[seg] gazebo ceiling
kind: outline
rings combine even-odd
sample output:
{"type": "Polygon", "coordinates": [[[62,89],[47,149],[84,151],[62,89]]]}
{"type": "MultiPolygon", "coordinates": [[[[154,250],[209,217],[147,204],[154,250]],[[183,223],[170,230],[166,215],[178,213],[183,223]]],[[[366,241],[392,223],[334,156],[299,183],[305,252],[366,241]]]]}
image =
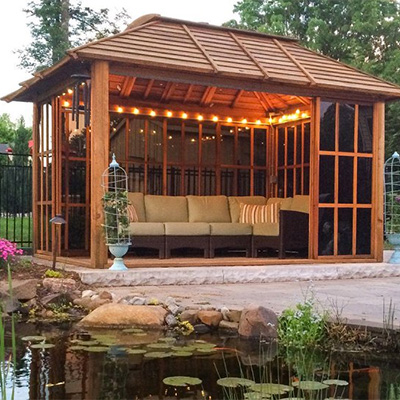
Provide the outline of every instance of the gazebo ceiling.
{"type": "MultiPolygon", "coordinates": [[[[128,80],[120,82],[123,97],[136,96],[139,90],[143,91],[143,80],[169,82],[168,91],[164,92],[161,101],[169,101],[182,100],[183,92],[192,91],[192,99],[205,96],[203,103],[211,96],[214,100],[233,105],[240,103],[255,104],[265,111],[283,108],[283,102],[290,103],[297,96],[318,96],[357,101],[377,101],[400,98],[400,87],[370,75],[303,47],[294,39],[260,33],[173,19],[154,14],[141,17],[128,26],[126,30],[116,35],[98,40],[68,51],[68,56],[59,63],[37,74],[31,79],[22,83],[22,88],[4,97],[5,101],[40,101],[62,90],[61,85],[70,85],[71,75],[80,71],[88,74],[92,60],[104,60],[110,62],[111,81],[117,81],[112,75],[125,75],[128,80]],[[297,95],[286,97],[280,95],[278,99],[264,93],[280,93],[297,95]],[[204,87],[208,92],[206,96],[204,87]],[[137,82],[132,82],[137,77],[137,82]]],[[[147,87],[140,96],[149,98],[156,97],[157,84],[152,88],[147,87]]]]}
{"type": "Polygon", "coordinates": [[[230,115],[235,109],[247,115],[270,115],[281,111],[303,106],[310,107],[310,98],[296,96],[239,90],[218,87],[171,82],[159,80],[127,77],[116,75],[110,75],[110,99],[113,106],[121,105],[142,106],[177,109],[194,109],[211,113],[216,112],[230,115]]]}

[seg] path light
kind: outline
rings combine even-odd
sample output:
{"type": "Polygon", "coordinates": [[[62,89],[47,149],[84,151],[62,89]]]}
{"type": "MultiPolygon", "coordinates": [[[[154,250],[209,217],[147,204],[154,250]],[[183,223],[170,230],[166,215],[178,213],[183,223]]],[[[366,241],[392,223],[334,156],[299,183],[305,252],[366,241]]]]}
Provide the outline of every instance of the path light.
{"type": "Polygon", "coordinates": [[[61,214],[56,214],[56,216],[51,219],[50,218],[50,222],[55,228],[55,240],[53,245],[52,254],[53,252],[52,270],[56,270],[56,260],[58,251],[58,247],[60,231],[60,226],[66,224],[66,222],[64,218],[63,218],[61,214]]]}

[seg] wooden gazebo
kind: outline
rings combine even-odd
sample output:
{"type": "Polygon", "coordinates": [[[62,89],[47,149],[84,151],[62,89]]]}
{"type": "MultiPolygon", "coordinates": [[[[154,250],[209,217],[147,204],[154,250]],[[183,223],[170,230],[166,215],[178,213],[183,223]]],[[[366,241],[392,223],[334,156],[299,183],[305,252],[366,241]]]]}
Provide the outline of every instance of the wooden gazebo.
{"type": "Polygon", "coordinates": [[[102,233],[101,175],[113,153],[128,172],[130,190],[148,194],[171,195],[209,195],[285,197],[302,194],[310,197],[308,262],[355,260],[362,261],[381,261],[383,254],[383,206],[384,102],[400,98],[399,87],[302,47],[295,39],[167,18],[156,15],[146,15],[133,22],[122,33],[70,50],[62,61],[21,84],[21,88],[2,100],[34,102],[33,196],[34,212],[34,254],[45,257],[50,255],[55,233],[47,223],[56,212],[64,215],[67,223],[63,229],[60,251],[65,256],[90,256],[92,267],[103,268],[107,263],[107,254],[102,233]]]}

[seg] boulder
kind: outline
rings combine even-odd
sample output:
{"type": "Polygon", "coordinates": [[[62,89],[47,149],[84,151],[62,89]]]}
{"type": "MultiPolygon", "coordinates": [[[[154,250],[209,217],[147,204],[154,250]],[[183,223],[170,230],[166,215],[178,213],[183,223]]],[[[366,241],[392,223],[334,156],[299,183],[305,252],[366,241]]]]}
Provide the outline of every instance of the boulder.
{"type": "Polygon", "coordinates": [[[43,287],[53,293],[57,293],[62,292],[64,293],[69,292],[76,290],[77,284],[77,283],[74,279],[66,278],[46,278],[44,279],[43,280],[43,287]]]}
{"type": "Polygon", "coordinates": [[[85,298],[75,299],[73,302],[74,304],[84,308],[91,311],[105,304],[107,304],[111,302],[111,300],[96,298],[97,299],[92,299],[88,297],[83,297],[85,298]]]}
{"type": "Polygon", "coordinates": [[[219,329],[232,332],[236,332],[238,331],[239,323],[235,322],[225,321],[227,320],[222,320],[219,325],[219,329]]]}
{"type": "Polygon", "coordinates": [[[198,317],[197,319],[198,310],[184,310],[180,315],[180,320],[183,321],[187,321],[191,324],[193,325],[197,323],[198,317]]]}
{"type": "Polygon", "coordinates": [[[193,326],[194,330],[194,332],[198,334],[202,334],[210,332],[210,327],[204,324],[200,323],[201,324],[196,324],[193,326]]]}
{"type": "Polygon", "coordinates": [[[165,301],[164,302],[165,307],[174,315],[177,315],[181,308],[173,297],[167,297],[165,301]]]}
{"type": "MultiPolygon", "coordinates": [[[[29,279],[27,280],[14,280],[12,284],[12,294],[15,299],[22,301],[26,301],[32,299],[36,297],[37,289],[37,285],[38,281],[35,279],[29,279]]],[[[7,289],[7,294],[9,294],[9,292],[7,289]]]]}
{"type": "Polygon", "coordinates": [[[41,302],[42,306],[46,307],[50,304],[63,305],[70,303],[72,300],[71,296],[67,293],[53,293],[46,296],[45,296],[40,299],[40,304],[41,302]]]}
{"type": "Polygon", "coordinates": [[[110,292],[106,291],[103,291],[99,293],[99,298],[103,300],[108,300],[112,301],[113,299],[112,294],[110,292]]]}
{"type": "Polygon", "coordinates": [[[243,309],[239,323],[239,329],[238,331],[240,335],[246,338],[258,338],[262,337],[269,338],[277,338],[277,331],[278,321],[277,316],[274,311],[261,306],[250,306],[250,307],[243,309]]]}
{"type": "Polygon", "coordinates": [[[82,292],[82,296],[81,296],[82,298],[89,297],[89,298],[98,293],[94,292],[96,291],[90,290],[85,290],[83,291],[82,292]]]}
{"type": "Polygon", "coordinates": [[[166,323],[168,327],[176,327],[178,324],[178,322],[176,318],[173,314],[168,314],[165,318],[165,323],[166,323]]]}
{"type": "Polygon", "coordinates": [[[242,312],[238,310],[229,310],[225,315],[226,318],[223,318],[231,322],[237,322],[239,323],[241,315],[242,312]]]}
{"type": "Polygon", "coordinates": [[[200,310],[198,313],[198,319],[203,323],[211,327],[218,327],[218,326],[221,321],[223,317],[221,312],[213,310],[207,311],[209,310],[200,310]]]}
{"type": "Polygon", "coordinates": [[[157,306],[142,306],[110,303],[100,306],[84,318],[79,324],[85,327],[110,327],[133,326],[141,326],[149,328],[160,329],[163,327],[165,317],[167,312],[163,307],[157,306]]]}

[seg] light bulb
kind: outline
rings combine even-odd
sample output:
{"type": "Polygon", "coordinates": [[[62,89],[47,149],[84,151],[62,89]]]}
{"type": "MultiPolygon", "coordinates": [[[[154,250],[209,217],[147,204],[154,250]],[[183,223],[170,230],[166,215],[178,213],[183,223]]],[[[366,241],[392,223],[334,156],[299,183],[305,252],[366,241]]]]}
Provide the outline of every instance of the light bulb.
{"type": "Polygon", "coordinates": [[[156,117],[156,112],[153,110],[150,111],[150,116],[154,117],[155,115],[156,117]]]}
{"type": "Polygon", "coordinates": [[[64,101],[63,104],[64,107],[69,107],[70,105],[71,104],[67,101],[64,101]]]}
{"type": "Polygon", "coordinates": [[[67,90],[68,94],[72,94],[73,92],[73,90],[71,89],[69,89],[67,90]]]}
{"type": "Polygon", "coordinates": [[[133,110],[133,114],[137,115],[138,113],[139,115],[139,109],[138,108],[134,108],[133,110]]]}
{"type": "Polygon", "coordinates": [[[248,123],[247,122],[247,120],[245,117],[244,120],[243,118],[241,122],[244,124],[248,123]]]}
{"type": "Polygon", "coordinates": [[[166,117],[172,117],[173,113],[171,111],[167,111],[166,115],[168,116],[166,117]]]}
{"type": "Polygon", "coordinates": [[[187,113],[183,112],[185,113],[182,113],[182,117],[183,119],[187,119],[188,117],[187,113]]]}
{"type": "Polygon", "coordinates": [[[228,117],[227,120],[228,123],[231,123],[233,121],[231,117],[228,117]]]}
{"type": "Polygon", "coordinates": [[[219,117],[215,116],[211,119],[215,122],[218,122],[218,118],[219,117]]]}
{"type": "Polygon", "coordinates": [[[202,115],[200,115],[196,118],[200,121],[202,121],[204,119],[202,115]]]}
{"type": "Polygon", "coordinates": [[[123,112],[123,108],[121,107],[117,107],[117,111],[118,113],[122,113],[123,112]]]}
{"type": "Polygon", "coordinates": [[[257,120],[256,123],[257,125],[261,125],[261,120],[257,120]]]}

